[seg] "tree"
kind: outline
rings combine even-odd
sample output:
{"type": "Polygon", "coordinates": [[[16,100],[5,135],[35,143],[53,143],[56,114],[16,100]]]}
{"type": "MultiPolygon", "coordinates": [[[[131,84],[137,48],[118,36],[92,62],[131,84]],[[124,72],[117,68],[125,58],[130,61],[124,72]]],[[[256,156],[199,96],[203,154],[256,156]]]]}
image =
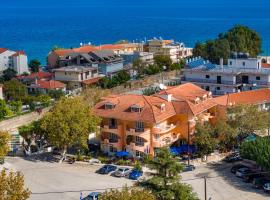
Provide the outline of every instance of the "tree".
{"type": "Polygon", "coordinates": [[[41,132],[45,133],[48,139],[49,143],[56,146],[62,150],[62,154],[64,159],[67,148],[75,145],[86,146],[89,133],[97,131],[97,127],[100,122],[100,119],[94,116],[91,111],[90,108],[81,97],[77,97],[73,98],[63,98],[58,101],[51,111],[45,114],[45,116],[41,119],[40,126],[41,132]]]}
{"type": "Polygon", "coordinates": [[[32,73],[37,72],[39,72],[41,63],[40,62],[39,60],[35,59],[31,60],[29,63],[29,67],[32,73]]]}
{"type": "Polygon", "coordinates": [[[244,52],[249,54],[254,57],[261,53],[261,40],[259,35],[256,31],[252,30],[245,26],[238,25],[224,33],[219,34],[218,38],[213,40],[209,40],[203,43],[197,42],[193,50],[193,56],[201,56],[205,59],[207,59],[214,63],[218,64],[219,58],[223,58],[227,60],[232,52],[244,52]]]}
{"type": "Polygon", "coordinates": [[[66,95],[65,94],[62,90],[50,90],[48,93],[49,96],[54,99],[58,100],[62,97],[66,95]]]}
{"type": "Polygon", "coordinates": [[[154,200],[156,199],[154,195],[149,192],[150,191],[134,188],[130,188],[126,187],[121,190],[122,191],[116,190],[107,191],[102,194],[101,195],[99,199],[102,200],[143,200],[154,200]]]}
{"type": "Polygon", "coordinates": [[[37,97],[37,101],[39,101],[43,106],[48,107],[50,105],[51,101],[51,97],[47,95],[40,95],[37,97]]]}
{"type": "Polygon", "coordinates": [[[9,100],[22,101],[27,95],[27,91],[26,86],[18,81],[19,80],[14,79],[9,81],[8,81],[4,83],[4,85],[3,90],[4,88],[5,97],[9,100]]]}
{"type": "Polygon", "coordinates": [[[30,196],[31,193],[29,189],[25,189],[24,186],[24,179],[23,175],[19,172],[13,173],[15,172],[9,172],[9,174],[4,170],[3,170],[0,175],[0,199],[3,200],[27,200],[30,196]]]}
{"type": "Polygon", "coordinates": [[[7,116],[11,115],[12,114],[11,110],[7,107],[5,100],[0,99],[0,120],[2,120],[7,116]]]}
{"type": "Polygon", "coordinates": [[[225,120],[221,120],[221,119],[217,121],[213,128],[213,133],[215,138],[218,145],[219,150],[222,152],[226,152],[230,151],[235,147],[237,146],[237,134],[236,130],[231,127],[225,120]]]}
{"type": "Polygon", "coordinates": [[[159,92],[160,90],[160,88],[158,87],[151,87],[143,89],[142,93],[144,94],[142,95],[150,96],[159,92]]]}
{"type": "Polygon", "coordinates": [[[255,161],[259,165],[265,170],[270,170],[270,138],[268,137],[260,137],[262,138],[258,138],[254,141],[246,141],[241,144],[240,149],[240,154],[243,158],[255,161]]]}
{"type": "Polygon", "coordinates": [[[216,141],[213,134],[213,130],[209,123],[197,123],[195,129],[195,136],[194,141],[197,147],[198,147],[199,153],[201,157],[208,155],[213,152],[216,145],[216,141]]]}
{"type": "Polygon", "coordinates": [[[17,76],[17,71],[16,71],[13,69],[9,68],[3,71],[3,77],[4,81],[9,81],[15,77],[17,76]]]}
{"type": "Polygon", "coordinates": [[[155,195],[157,199],[165,200],[169,200],[173,199],[178,200],[198,200],[197,196],[192,190],[190,186],[180,182],[180,178],[179,174],[182,170],[182,166],[173,158],[168,148],[160,148],[156,153],[156,157],[148,161],[148,167],[153,170],[157,172],[153,174],[153,177],[146,181],[142,183],[142,186],[148,188],[155,195]]]}
{"type": "Polygon", "coordinates": [[[229,125],[237,131],[237,135],[238,133],[242,139],[243,138],[250,134],[252,134],[256,132],[254,131],[259,131],[267,129],[266,128],[265,118],[265,114],[263,111],[259,110],[258,106],[254,105],[239,105],[228,108],[227,120],[229,125]]]}
{"type": "Polygon", "coordinates": [[[156,65],[162,69],[164,65],[165,67],[166,65],[167,69],[172,65],[172,61],[170,57],[168,56],[162,55],[158,55],[154,57],[154,61],[156,65]]]}
{"type": "Polygon", "coordinates": [[[82,96],[84,100],[90,107],[94,107],[101,99],[103,97],[107,96],[111,93],[110,90],[105,90],[94,87],[93,87],[85,89],[82,93],[82,96]]]}
{"type": "Polygon", "coordinates": [[[10,149],[8,142],[10,141],[10,136],[8,132],[4,131],[0,131],[0,159],[2,159],[6,156],[10,149]]]}
{"type": "Polygon", "coordinates": [[[12,111],[17,114],[20,114],[22,110],[22,102],[20,101],[11,101],[9,104],[12,111]]]}
{"type": "Polygon", "coordinates": [[[146,64],[140,59],[136,59],[135,61],[134,59],[132,66],[134,71],[135,70],[137,72],[137,76],[140,77],[143,75],[146,67],[146,64]]]}

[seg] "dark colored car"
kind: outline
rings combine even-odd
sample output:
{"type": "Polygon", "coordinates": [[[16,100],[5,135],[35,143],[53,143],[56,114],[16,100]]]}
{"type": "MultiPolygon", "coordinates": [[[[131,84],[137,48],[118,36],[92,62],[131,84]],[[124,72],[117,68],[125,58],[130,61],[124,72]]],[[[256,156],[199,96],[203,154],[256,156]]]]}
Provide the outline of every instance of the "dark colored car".
{"type": "Polygon", "coordinates": [[[252,174],[256,173],[256,171],[254,171],[248,168],[245,167],[243,168],[238,169],[235,175],[237,176],[235,177],[243,178],[245,175],[252,174]]]}
{"type": "Polygon", "coordinates": [[[257,174],[247,174],[242,177],[244,182],[247,182],[248,183],[253,181],[254,179],[263,177],[263,175],[259,173],[255,173],[257,174]]]}
{"type": "Polygon", "coordinates": [[[231,169],[231,173],[235,174],[240,168],[248,168],[248,167],[242,164],[236,164],[238,165],[234,165],[231,169]]]}
{"type": "Polygon", "coordinates": [[[257,178],[253,179],[252,183],[254,188],[258,189],[262,189],[265,184],[269,182],[270,182],[270,180],[269,179],[264,177],[259,177],[261,178],[257,178]]]}
{"type": "Polygon", "coordinates": [[[143,172],[135,169],[133,169],[129,175],[129,179],[136,180],[138,180],[143,174],[143,172]]]}
{"type": "Polygon", "coordinates": [[[99,194],[101,194],[97,192],[93,192],[89,194],[89,195],[82,199],[83,200],[98,200],[99,194]]]}
{"type": "Polygon", "coordinates": [[[96,171],[96,173],[103,174],[109,174],[109,173],[114,171],[118,168],[116,166],[112,165],[104,165],[103,167],[96,171]]]}
{"type": "Polygon", "coordinates": [[[183,167],[183,172],[186,172],[195,170],[195,166],[193,165],[188,165],[184,164],[183,167]]]}
{"type": "Polygon", "coordinates": [[[224,158],[224,161],[230,163],[240,161],[242,160],[241,155],[240,157],[239,153],[236,153],[232,154],[224,158]]]}
{"type": "Polygon", "coordinates": [[[4,158],[0,158],[0,165],[3,165],[5,162],[4,158]]]}

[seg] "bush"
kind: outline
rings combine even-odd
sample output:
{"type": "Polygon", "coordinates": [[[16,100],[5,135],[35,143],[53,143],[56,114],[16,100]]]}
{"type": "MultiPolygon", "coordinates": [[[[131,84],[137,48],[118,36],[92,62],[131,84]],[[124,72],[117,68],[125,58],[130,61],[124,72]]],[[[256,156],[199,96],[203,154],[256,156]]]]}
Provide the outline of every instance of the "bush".
{"type": "Polygon", "coordinates": [[[98,161],[99,159],[102,164],[106,164],[109,163],[109,158],[105,156],[98,156],[98,161]]]}
{"type": "Polygon", "coordinates": [[[134,169],[139,170],[137,171],[142,171],[142,166],[140,162],[138,161],[136,161],[135,164],[134,169]]]}

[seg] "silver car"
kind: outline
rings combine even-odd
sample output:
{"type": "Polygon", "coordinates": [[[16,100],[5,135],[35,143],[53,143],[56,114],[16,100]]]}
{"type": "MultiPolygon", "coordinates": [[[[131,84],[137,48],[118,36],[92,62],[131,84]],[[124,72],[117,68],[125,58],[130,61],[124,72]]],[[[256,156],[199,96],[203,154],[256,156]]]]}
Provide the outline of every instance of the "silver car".
{"type": "Polygon", "coordinates": [[[117,177],[127,177],[131,171],[129,168],[123,167],[118,168],[116,171],[115,171],[113,175],[117,177]]]}

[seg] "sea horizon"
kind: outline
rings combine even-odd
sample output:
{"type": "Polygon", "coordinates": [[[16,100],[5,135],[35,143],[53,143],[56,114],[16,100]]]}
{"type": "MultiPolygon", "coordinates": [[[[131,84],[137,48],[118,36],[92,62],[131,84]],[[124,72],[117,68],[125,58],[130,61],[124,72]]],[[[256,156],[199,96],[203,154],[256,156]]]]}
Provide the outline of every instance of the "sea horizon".
{"type": "Polygon", "coordinates": [[[61,0],[56,2],[51,0],[43,1],[26,0],[24,1],[15,0],[11,2],[2,2],[0,10],[0,47],[4,47],[16,50],[25,50],[30,59],[38,58],[44,66],[46,63],[46,57],[49,52],[55,45],[66,48],[77,47],[82,43],[90,43],[94,45],[113,43],[119,40],[126,39],[132,42],[136,42],[155,37],[166,39],[173,39],[177,41],[185,43],[187,47],[193,47],[196,42],[216,38],[218,34],[226,31],[237,24],[245,25],[255,30],[261,35],[263,55],[270,55],[270,17],[268,13],[269,2],[265,0],[239,2],[221,0],[217,2],[213,0],[206,0],[202,2],[198,0],[185,1],[173,0],[154,0],[130,2],[122,0],[79,0],[75,2],[70,0],[65,1],[61,0]]]}

